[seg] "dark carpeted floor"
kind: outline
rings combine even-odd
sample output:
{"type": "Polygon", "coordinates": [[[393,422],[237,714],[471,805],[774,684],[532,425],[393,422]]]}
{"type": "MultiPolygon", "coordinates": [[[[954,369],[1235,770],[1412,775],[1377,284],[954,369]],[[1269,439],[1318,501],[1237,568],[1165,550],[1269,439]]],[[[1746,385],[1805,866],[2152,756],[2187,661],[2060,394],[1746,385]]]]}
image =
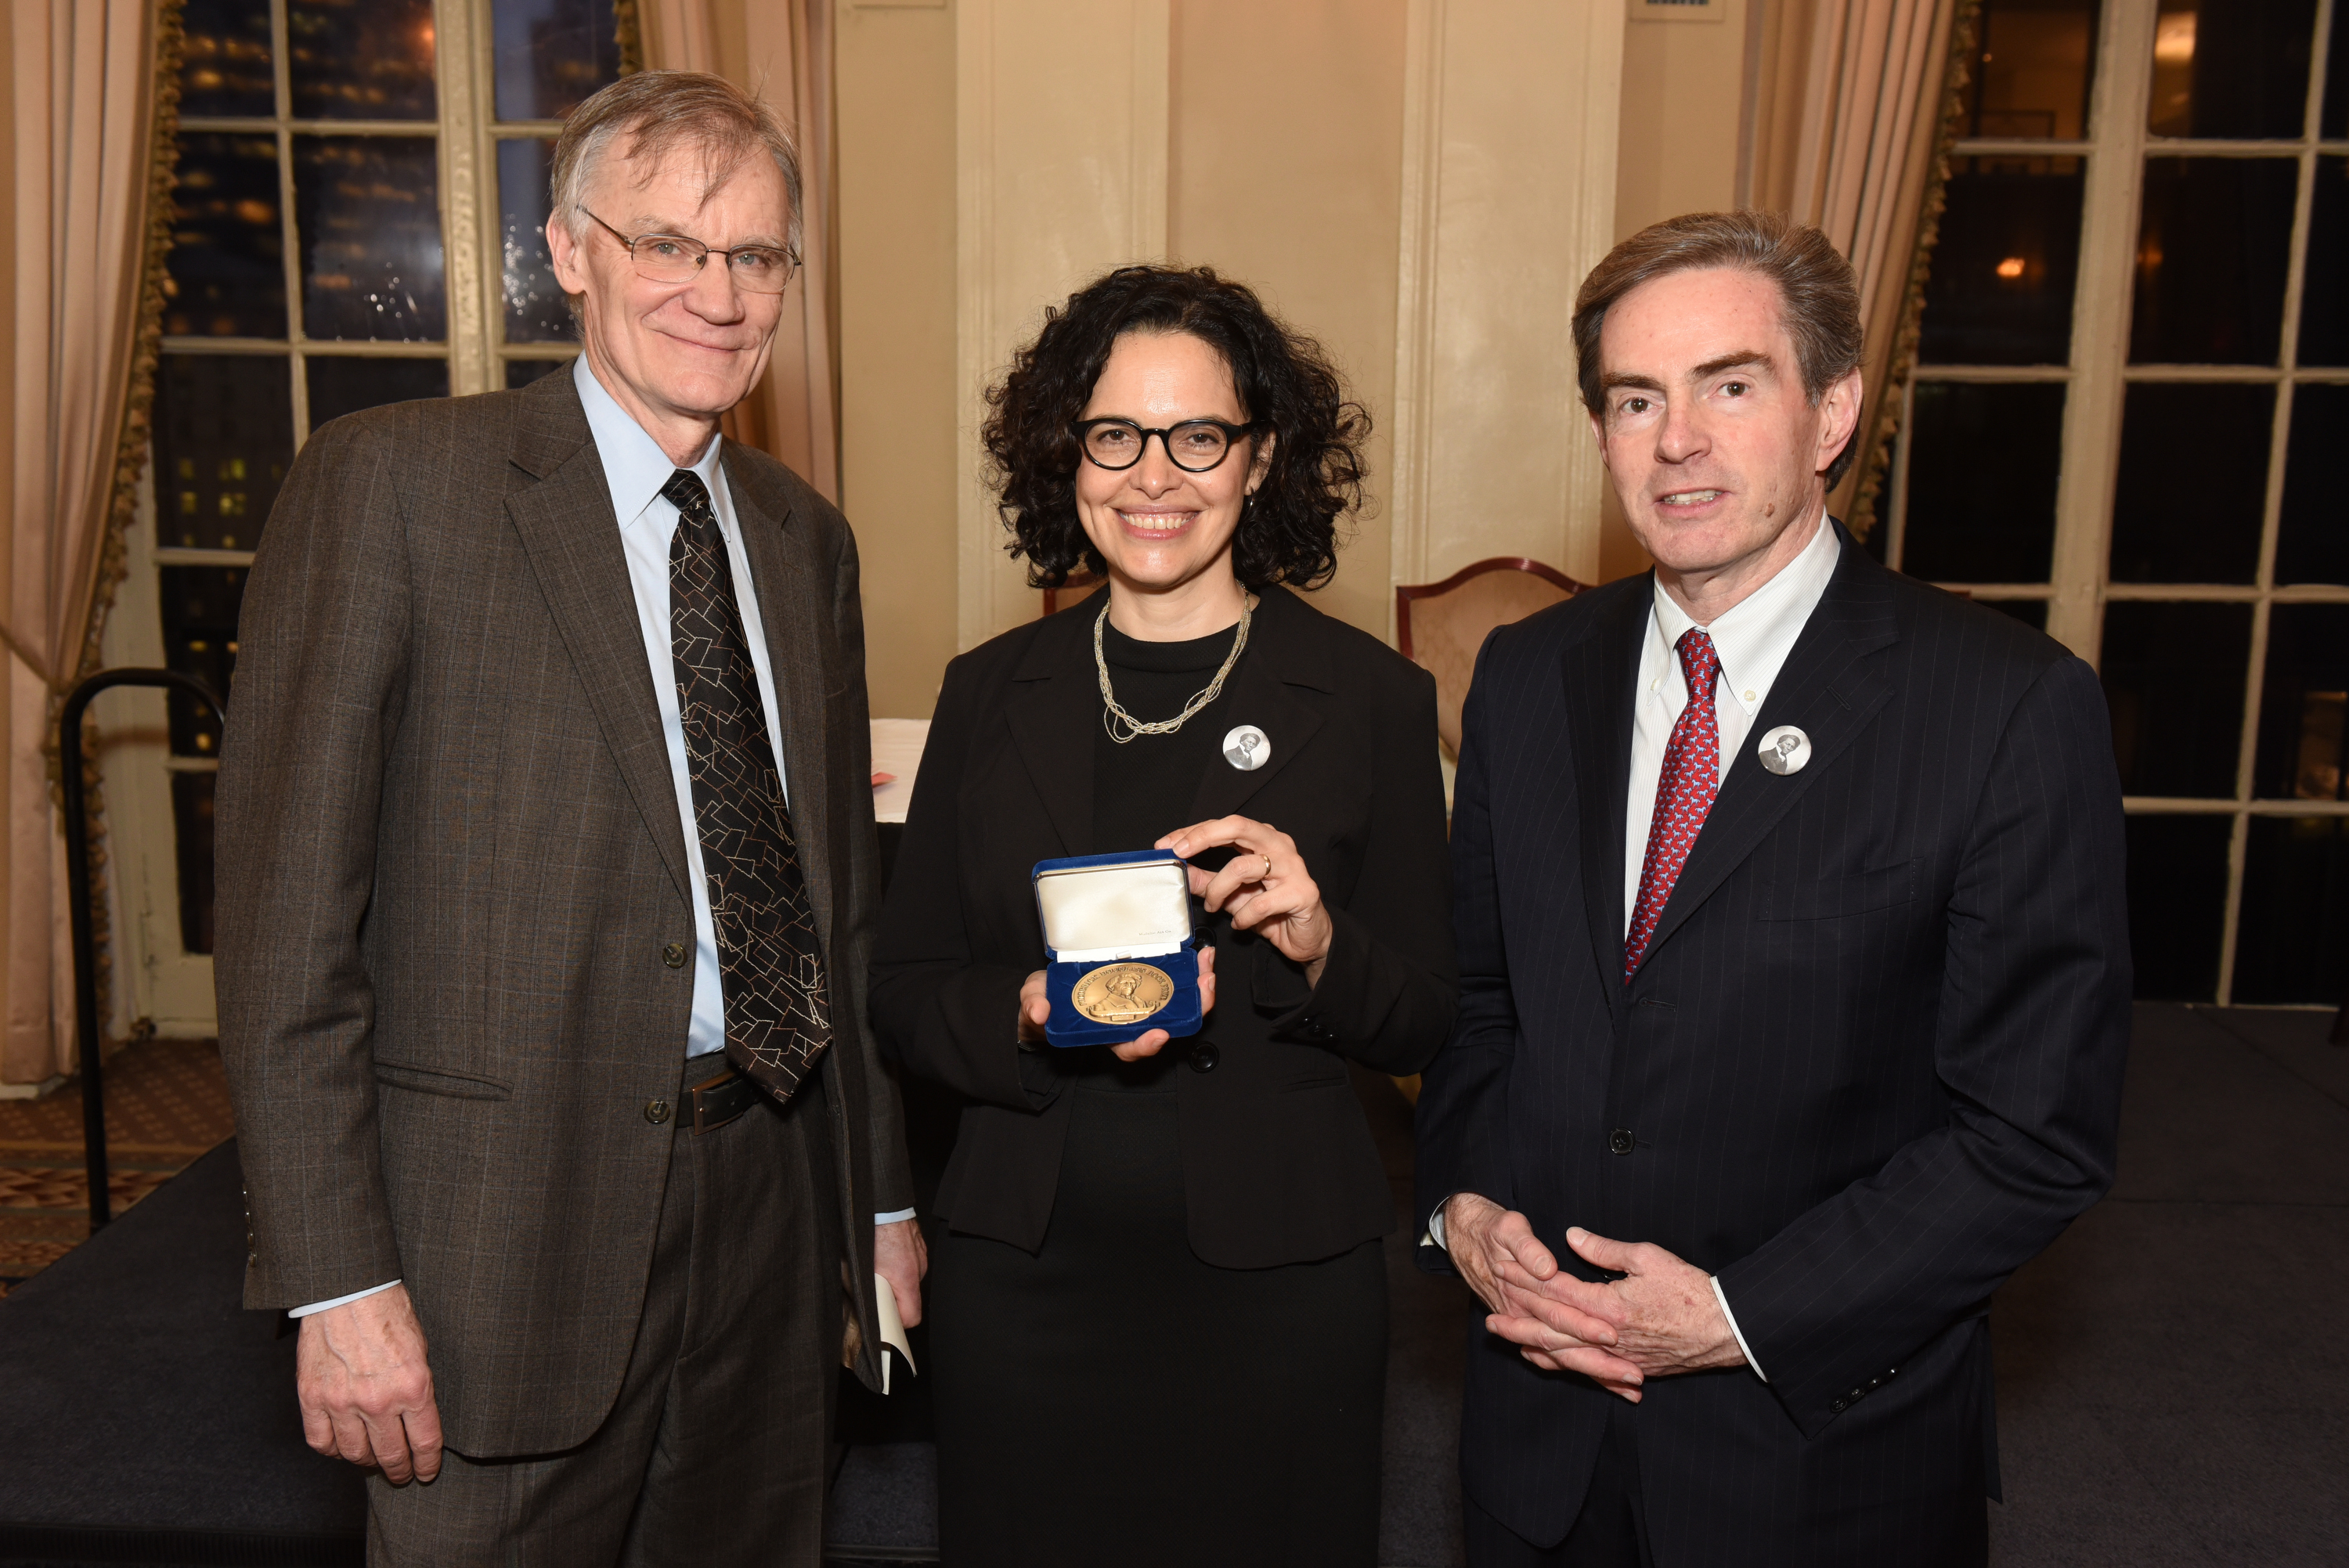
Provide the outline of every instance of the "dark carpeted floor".
{"type": "Polygon", "coordinates": [[[2330,1015],[2140,1006],[2127,1083],[2118,1181],[2111,1195],[2001,1292],[1993,1314],[2006,1504],[1992,1509],[1993,1562],[2002,1568],[2168,1568],[2174,1564],[2337,1564],[2349,1561],[2349,1346],[2336,1328],[2349,1292],[2349,1050],[2323,1043],[2330,1015]]]}
{"type": "Polygon", "coordinates": [[[310,1568],[358,1560],[357,1528],[362,1511],[360,1472],[307,1449],[293,1396],[295,1339],[279,1335],[282,1315],[241,1310],[243,1237],[240,1169],[231,1142],[204,1156],[126,1216],[13,1292],[0,1307],[0,1562],[299,1563],[310,1568]]]}

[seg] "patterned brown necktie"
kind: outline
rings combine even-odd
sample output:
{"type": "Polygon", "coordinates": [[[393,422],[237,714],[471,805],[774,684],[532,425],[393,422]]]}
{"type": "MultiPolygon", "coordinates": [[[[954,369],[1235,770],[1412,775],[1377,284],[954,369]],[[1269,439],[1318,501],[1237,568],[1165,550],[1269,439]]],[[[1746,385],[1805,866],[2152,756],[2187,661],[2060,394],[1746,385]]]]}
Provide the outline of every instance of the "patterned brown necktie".
{"type": "Polygon", "coordinates": [[[660,492],[680,511],[670,552],[672,648],[692,794],[721,972],[727,1058],[779,1099],[787,1099],[833,1038],[823,963],[723,539],[707,490],[696,474],[679,469],[660,492]]]}

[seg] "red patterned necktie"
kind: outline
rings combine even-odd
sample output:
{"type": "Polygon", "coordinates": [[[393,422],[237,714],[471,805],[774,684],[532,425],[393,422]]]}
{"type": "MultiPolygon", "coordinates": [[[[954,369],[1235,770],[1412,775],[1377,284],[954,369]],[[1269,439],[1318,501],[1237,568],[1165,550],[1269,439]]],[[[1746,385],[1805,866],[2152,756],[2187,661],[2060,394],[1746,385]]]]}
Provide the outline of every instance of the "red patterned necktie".
{"type": "Polygon", "coordinates": [[[691,790],[719,961],[728,1060],[779,1099],[787,1099],[833,1038],[823,963],[723,539],[706,487],[690,470],[678,469],[660,491],[680,511],[670,551],[672,649],[691,790]]]}
{"type": "Polygon", "coordinates": [[[1634,913],[1623,943],[1623,979],[1628,985],[1642,960],[1673,887],[1719,790],[1720,738],[1713,691],[1720,668],[1717,654],[1705,630],[1691,627],[1677,643],[1689,697],[1665,747],[1634,913]]]}

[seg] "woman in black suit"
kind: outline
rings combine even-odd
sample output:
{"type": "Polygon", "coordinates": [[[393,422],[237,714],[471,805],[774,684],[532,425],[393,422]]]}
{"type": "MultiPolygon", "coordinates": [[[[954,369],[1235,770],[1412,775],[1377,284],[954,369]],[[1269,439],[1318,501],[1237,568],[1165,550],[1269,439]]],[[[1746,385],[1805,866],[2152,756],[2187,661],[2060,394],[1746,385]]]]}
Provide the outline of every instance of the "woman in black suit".
{"type": "Polygon", "coordinates": [[[985,643],[947,667],[873,962],[872,1016],[887,1049],[968,1099],[938,1199],[930,1287],[943,1556],[949,1564],[1373,1563],[1387,1325],[1381,1238],[1395,1228],[1393,1202],[1348,1075],[1348,1062],[1413,1074],[1443,1045],[1455,1006],[1433,679],[1380,642],[1319,613],[1288,590],[1329,580],[1337,519],[1360,498],[1364,418],[1314,345],[1275,322],[1249,290],[1202,270],[1133,266],[1072,295],[994,391],[985,435],[1014,550],[1044,583],[1087,565],[1109,580],[1104,594],[985,643]],[[1045,949],[1030,872],[1039,860],[1155,846],[1187,858],[1208,1015],[1201,1032],[1179,1042],[1154,1029],[1115,1047],[1054,1048],[1043,1041],[1045,949]]]}

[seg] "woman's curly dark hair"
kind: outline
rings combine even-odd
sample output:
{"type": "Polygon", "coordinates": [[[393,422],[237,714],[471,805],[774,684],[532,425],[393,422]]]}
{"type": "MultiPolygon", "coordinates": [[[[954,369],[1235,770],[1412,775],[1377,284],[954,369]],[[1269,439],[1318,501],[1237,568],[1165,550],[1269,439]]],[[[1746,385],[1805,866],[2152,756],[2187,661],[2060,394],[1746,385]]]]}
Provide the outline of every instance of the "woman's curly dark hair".
{"type": "Polygon", "coordinates": [[[1277,583],[1318,587],[1334,573],[1337,520],[1363,500],[1369,414],[1351,399],[1319,344],[1277,320],[1249,288],[1205,268],[1139,265],[1117,269],[1071,296],[1018,356],[1008,377],[986,394],[991,411],[980,431],[1013,557],[1026,557],[1036,586],[1059,586],[1081,565],[1100,573],[1105,564],[1081,526],[1074,481],[1082,453],[1071,426],[1081,415],[1119,335],[1133,331],[1191,334],[1216,350],[1232,372],[1244,418],[1274,438],[1269,468],[1233,535],[1233,566],[1239,582],[1257,591],[1277,583]]]}

